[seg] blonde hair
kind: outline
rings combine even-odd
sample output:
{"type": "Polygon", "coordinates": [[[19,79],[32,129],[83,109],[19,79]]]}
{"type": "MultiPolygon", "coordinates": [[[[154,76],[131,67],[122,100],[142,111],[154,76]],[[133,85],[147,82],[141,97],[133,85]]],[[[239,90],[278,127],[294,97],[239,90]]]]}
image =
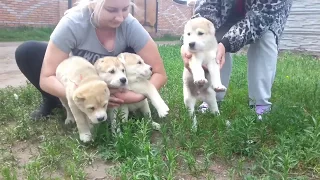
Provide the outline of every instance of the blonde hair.
{"type": "MultiPolygon", "coordinates": [[[[99,26],[98,22],[99,22],[100,17],[100,13],[102,9],[105,2],[105,0],[78,0],[73,7],[65,11],[64,15],[72,11],[82,11],[86,9],[87,8],[89,9],[91,16],[90,15],[90,20],[91,24],[95,27],[99,26]]],[[[131,0],[130,3],[130,9],[129,7],[130,11],[133,5],[134,8],[137,8],[137,6],[131,0]]]]}

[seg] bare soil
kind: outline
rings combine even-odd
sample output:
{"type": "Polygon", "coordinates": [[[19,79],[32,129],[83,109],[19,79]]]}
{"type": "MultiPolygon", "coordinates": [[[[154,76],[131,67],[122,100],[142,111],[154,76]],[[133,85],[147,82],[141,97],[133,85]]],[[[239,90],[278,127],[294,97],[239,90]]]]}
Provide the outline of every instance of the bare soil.
{"type": "Polygon", "coordinates": [[[16,63],[15,58],[15,51],[17,47],[22,43],[20,42],[9,42],[7,43],[0,43],[0,88],[4,88],[8,86],[19,87],[17,86],[25,85],[26,83],[26,79],[19,69],[16,63]]]}

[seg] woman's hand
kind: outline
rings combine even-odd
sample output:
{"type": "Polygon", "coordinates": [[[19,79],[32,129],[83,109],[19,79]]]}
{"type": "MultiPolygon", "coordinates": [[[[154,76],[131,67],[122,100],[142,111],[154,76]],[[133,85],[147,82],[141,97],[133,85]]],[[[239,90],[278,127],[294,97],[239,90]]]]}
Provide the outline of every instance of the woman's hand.
{"type": "Polygon", "coordinates": [[[127,104],[139,102],[146,98],[144,95],[136,93],[132,91],[116,89],[112,88],[110,88],[110,93],[111,95],[109,101],[108,107],[118,107],[122,104],[127,104]]]}
{"type": "Polygon", "coordinates": [[[191,70],[189,66],[189,61],[191,60],[192,54],[190,52],[186,51],[184,47],[182,45],[181,47],[181,56],[184,62],[184,66],[191,72],[191,70]]]}
{"type": "Polygon", "coordinates": [[[136,93],[132,91],[127,91],[123,92],[118,92],[114,94],[115,97],[123,100],[123,103],[126,104],[136,103],[141,101],[146,98],[144,95],[137,93],[136,93]]]}
{"type": "MultiPolygon", "coordinates": [[[[192,55],[189,51],[185,50],[185,47],[184,49],[182,45],[181,48],[181,55],[184,62],[184,66],[189,70],[189,72],[193,73],[192,72],[189,66],[189,62],[191,59],[192,55]]],[[[207,70],[207,67],[206,66],[202,66],[204,70],[207,70]]]]}
{"type": "Polygon", "coordinates": [[[218,46],[218,48],[216,60],[219,65],[220,63],[220,69],[222,68],[225,62],[225,55],[226,51],[225,53],[225,48],[223,44],[221,43],[219,43],[218,46]]]}
{"type": "MultiPolygon", "coordinates": [[[[225,48],[223,44],[221,43],[219,43],[218,46],[216,60],[217,63],[220,64],[220,69],[222,68],[225,62],[225,48]]],[[[184,66],[191,72],[191,70],[189,66],[189,61],[191,60],[192,54],[189,52],[185,50],[185,47],[184,49],[182,45],[181,48],[181,55],[184,62],[184,66]]],[[[202,67],[204,68],[202,69],[207,70],[207,67],[205,66],[202,67]]]]}
{"type": "Polygon", "coordinates": [[[110,108],[119,107],[124,101],[123,100],[118,98],[113,95],[111,95],[109,99],[108,108],[110,108]]]}

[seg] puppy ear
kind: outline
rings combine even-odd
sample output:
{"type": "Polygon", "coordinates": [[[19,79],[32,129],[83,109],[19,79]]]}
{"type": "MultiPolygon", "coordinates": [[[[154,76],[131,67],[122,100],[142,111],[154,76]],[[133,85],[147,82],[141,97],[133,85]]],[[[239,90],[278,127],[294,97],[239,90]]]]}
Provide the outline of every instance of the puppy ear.
{"type": "Polygon", "coordinates": [[[210,22],[209,20],[207,24],[210,31],[210,34],[215,34],[215,30],[216,32],[214,25],[211,21],[210,22]]]}
{"type": "Polygon", "coordinates": [[[84,92],[81,87],[79,88],[77,88],[74,92],[73,96],[73,100],[76,102],[81,102],[85,101],[86,98],[84,92]]]}
{"type": "Polygon", "coordinates": [[[121,53],[118,55],[118,59],[124,64],[125,64],[125,57],[123,53],[121,53]]]}

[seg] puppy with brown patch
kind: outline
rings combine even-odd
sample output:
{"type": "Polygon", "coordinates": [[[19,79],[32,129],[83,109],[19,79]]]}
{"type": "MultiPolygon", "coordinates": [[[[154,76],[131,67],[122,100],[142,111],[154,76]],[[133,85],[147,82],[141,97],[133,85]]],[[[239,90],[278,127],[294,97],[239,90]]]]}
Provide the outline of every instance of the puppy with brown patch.
{"type": "MultiPolygon", "coordinates": [[[[144,62],[144,60],[138,55],[133,53],[129,53],[125,52],[127,53],[122,53],[118,55],[118,56],[126,68],[126,72],[128,80],[128,89],[138,93],[142,94],[148,98],[141,101],[137,103],[132,104],[128,104],[129,111],[134,112],[140,110],[144,115],[148,117],[152,120],[150,108],[148,103],[148,99],[150,99],[152,105],[154,106],[158,113],[159,117],[164,117],[168,114],[169,108],[160,95],[158,91],[155,87],[149,80],[152,74],[152,67],[144,62]]],[[[156,122],[152,121],[152,125],[155,130],[159,130],[161,125],[156,122]]]]}
{"type": "MultiPolygon", "coordinates": [[[[127,80],[126,88],[135,92],[140,93],[150,98],[152,102],[158,111],[159,116],[163,117],[167,115],[169,109],[165,103],[160,96],[157,89],[148,81],[152,74],[152,67],[144,63],[143,59],[139,56],[135,54],[129,53],[122,53],[115,57],[107,57],[101,58],[96,61],[95,66],[100,76],[109,84],[113,82],[119,81],[119,77],[126,76],[127,80]],[[111,69],[114,74],[117,72],[123,75],[117,76],[109,74],[111,69]],[[123,67],[126,70],[122,71],[123,67]]],[[[115,134],[116,124],[115,126],[116,120],[114,115],[120,108],[124,115],[123,119],[125,122],[128,118],[129,111],[135,112],[136,110],[140,110],[143,114],[147,116],[151,119],[151,114],[149,106],[147,99],[140,102],[132,104],[123,104],[117,109],[113,109],[113,112],[108,112],[110,118],[112,118],[112,130],[115,134]]],[[[159,130],[161,126],[157,123],[153,121],[152,125],[154,129],[159,130]]],[[[117,87],[113,86],[115,88],[120,88],[125,87],[116,82],[115,84],[121,85],[117,87]]],[[[117,132],[120,132],[119,128],[117,128],[117,132]]]]}
{"type": "MultiPolygon", "coordinates": [[[[106,56],[107,57],[100,58],[94,63],[94,67],[95,67],[100,77],[106,82],[109,87],[110,88],[114,88],[118,89],[123,90],[127,89],[128,82],[125,68],[123,64],[118,57],[106,56]]],[[[120,128],[117,128],[116,121],[116,114],[118,113],[119,109],[124,115],[123,121],[126,121],[128,117],[128,109],[127,107],[122,105],[122,106],[118,107],[108,108],[108,118],[110,119],[111,123],[111,128],[113,133],[120,132],[120,128]]]]}
{"type": "Polygon", "coordinates": [[[67,117],[64,124],[68,124],[75,121],[79,132],[80,140],[84,142],[88,142],[92,140],[91,130],[92,124],[97,124],[106,120],[108,115],[106,114],[110,93],[109,89],[106,83],[101,79],[93,65],[85,59],[77,56],[73,56],[60,63],[56,70],[56,76],[59,81],[63,84],[66,89],[66,98],[59,98],[65,108],[67,113],[67,117]]]}
{"type": "Polygon", "coordinates": [[[190,52],[192,55],[189,65],[191,72],[185,67],[183,73],[183,84],[184,102],[189,111],[190,116],[193,116],[193,128],[196,128],[197,124],[196,118],[194,114],[194,107],[198,99],[205,102],[209,105],[209,109],[215,114],[219,114],[219,111],[216,99],[216,91],[225,91],[226,87],[222,85],[220,77],[220,67],[216,60],[217,47],[218,45],[215,35],[215,29],[213,24],[208,20],[204,18],[200,17],[195,17],[187,22],[184,28],[183,43],[182,47],[186,51],[190,52]],[[203,66],[207,66],[208,72],[204,72],[203,66]]]}

